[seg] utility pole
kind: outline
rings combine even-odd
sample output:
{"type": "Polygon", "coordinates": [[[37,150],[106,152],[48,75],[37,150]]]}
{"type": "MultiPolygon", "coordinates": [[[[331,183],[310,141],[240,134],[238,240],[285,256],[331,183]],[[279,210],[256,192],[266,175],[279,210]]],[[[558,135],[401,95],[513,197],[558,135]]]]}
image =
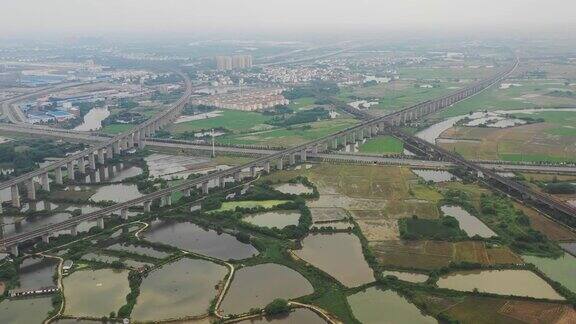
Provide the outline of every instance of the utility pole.
{"type": "Polygon", "coordinates": [[[212,158],[216,157],[215,156],[215,146],[214,133],[214,129],[211,129],[212,143],[212,158]]]}

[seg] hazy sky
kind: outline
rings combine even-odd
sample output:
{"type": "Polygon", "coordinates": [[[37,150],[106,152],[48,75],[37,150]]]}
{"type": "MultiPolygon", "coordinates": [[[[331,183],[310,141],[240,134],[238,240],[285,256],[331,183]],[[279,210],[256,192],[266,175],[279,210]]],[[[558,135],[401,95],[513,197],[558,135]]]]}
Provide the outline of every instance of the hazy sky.
{"type": "Polygon", "coordinates": [[[421,30],[442,29],[455,31],[458,26],[468,30],[481,29],[524,29],[555,28],[574,33],[576,24],[576,0],[0,0],[0,37],[56,35],[95,35],[102,36],[131,33],[156,33],[175,32],[181,34],[222,31],[250,31],[263,32],[307,30],[314,31],[341,30],[367,30],[384,32],[404,29],[421,30]]]}

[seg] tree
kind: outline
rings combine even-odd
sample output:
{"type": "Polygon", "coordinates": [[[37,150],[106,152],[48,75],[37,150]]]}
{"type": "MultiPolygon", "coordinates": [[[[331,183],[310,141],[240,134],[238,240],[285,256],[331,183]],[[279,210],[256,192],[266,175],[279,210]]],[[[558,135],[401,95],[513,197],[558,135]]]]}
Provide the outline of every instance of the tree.
{"type": "Polygon", "coordinates": [[[286,300],[277,298],[279,299],[274,300],[266,306],[264,310],[266,315],[274,315],[281,314],[289,312],[290,308],[288,303],[286,300]]]}

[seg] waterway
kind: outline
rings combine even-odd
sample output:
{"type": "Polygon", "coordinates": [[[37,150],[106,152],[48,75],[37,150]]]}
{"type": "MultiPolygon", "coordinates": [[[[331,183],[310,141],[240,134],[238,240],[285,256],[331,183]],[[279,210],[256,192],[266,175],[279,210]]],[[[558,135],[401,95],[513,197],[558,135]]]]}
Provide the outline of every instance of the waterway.
{"type": "Polygon", "coordinates": [[[466,232],[468,236],[472,237],[476,235],[485,238],[489,238],[497,235],[492,230],[476,217],[472,215],[462,208],[458,206],[442,206],[441,209],[444,214],[455,218],[459,221],[460,228],[466,232]]]}
{"type": "Polygon", "coordinates": [[[359,292],[347,298],[353,313],[354,317],[364,324],[397,323],[420,323],[427,324],[438,323],[433,317],[425,315],[414,305],[409,302],[404,298],[391,290],[383,290],[375,287],[371,287],[363,291],[359,292]]]}
{"type": "Polygon", "coordinates": [[[91,109],[83,118],[84,122],[73,129],[79,131],[93,131],[98,130],[102,128],[101,122],[109,116],[110,112],[107,107],[97,107],[91,109]]]}
{"type": "Polygon", "coordinates": [[[526,262],[533,264],[549,278],[560,283],[573,292],[576,293],[576,257],[564,252],[563,256],[555,259],[526,255],[522,256],[522,259],[526,262]]]}
{"type": "Polygon", "coordinates": [[[438,287],[464,291],[472,291],[476,289],[481,292],[485,292],[503,295],[526,296],[530,297],[563,300],[564,298],[557,293],[549,284],[537,275],[530,271],[526,270],[472,270],[468,271],[457,271],[441,277],[437,283],[438,287]]]}
{"type": "Polygon", "coordinates": [[[226,267],[204,260],[184,258],[175,262],[165,265],[161,269],[153,271],[144,279],[140,288],[140,294],[132,313],[132,318],[137,321],[156,321],[164,319],[179,318],[186,316],[194,316],[206,314],[210,305],[211,300],[215,298],[218,292],[216,288],[219,282],[223,280],[228,271],[226,267]]]}
{"type": "Polygon", "coordinates": [[[124,271],[105,269],[92,271],[88,270],[84,271],[77,271],[68,276],[63,279],[64,291],[66,302],[64,314],[77,316],[94,317],[108,316],[112,311],[117,312],[126,302],[125,297],[130,291],[128,283],[128,271],[124,271]]]}
{"type": "Polygon", "coordinates": [[[237,240],[234,236],[224,233],[220,234],[213,230],[206,230],[193,223],[187,222],[180,222],[162,221],[158,220],[152,222],[149,230],[144,233],[144,238],[152,242],[157,242],[174,246],[186,250],[224,260],[233,259],[237,260],[251,257],[259,253],[252,245],[243,243],[237,240]]]}
{"type": "Polygon", "coordinates": [[[298,225],[300,214],[298,211],[279,210],[273,211],[255,214],[250,214],[246,216],[242,219],[243,221],[257,226],[273,228],[274,227],[281,229],[287,226],[292,225],[298,225]]]}
{"type": "Polygon", "coordinates": [[[297,256],[324,271],[348,287],[354,287],[374,281],[373,271],[368,265],[364,258],[360,241],[355,235],[344,233],[336,233],[334,234],[312,234],[307,236],[302,242],[302,249],[293,251],[297,256]]]}
{"type": "Polygon", "coordinates": [[[228,291],[221,305],[221,309],[224,314],[239,314],[247,312],[252,308],[262,308],[272,301],[277,298],[282,298],[288,300],[313,293],[314,290],[311,284],[300,274],[294,270],[279,264],[268,263],[249,267],[242,268],[236,271],[234,278],[228,291]]]}

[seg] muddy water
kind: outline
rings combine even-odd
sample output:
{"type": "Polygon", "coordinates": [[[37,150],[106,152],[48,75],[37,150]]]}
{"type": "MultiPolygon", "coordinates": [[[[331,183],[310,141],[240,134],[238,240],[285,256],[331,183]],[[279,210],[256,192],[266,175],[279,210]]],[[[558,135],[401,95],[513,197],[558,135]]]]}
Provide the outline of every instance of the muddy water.
{"type": "Polygon", "coordinates": [[[293,252],[302,259],[329,274],[346,286],[350,287],[354,287],[374,281],[373,271],[370,268],[364,258],[360,241],[355,235],[344,233],[338,233],[334,234],[322,234],[308,235],[302,242],[302,249],[293,252]]]}
{"type": "Polygon", "coordinates": [[[283,183],[285,184],[276,185],[275,184],[274,189],[283,193],[290,194],[298,195],[303,194],[309,194],[313,192],[314,191],[310,188],[300,183],[283,183]]]}
{"type": "Polygon", "coordinates": [[[52,279],[58,265],[58,261],[56,259],[46,258],[27,258],[21,264],[18,271],[19,276],[20,288],[27,289],[32,289],[46,287],[55,285],[52,279]]]}
{"type": "Polygon", "coordinates": [[[354,317],[364,324],[397,323],[438,323],[433,317],[425,315],[414,305],[409,302],[404,298],[391,290],[382,290],[375,287],[371,287],[363,291],[359,292],[347,298],[352,310],[354,317]]]}
{"type": "Polygon", "coordinates": [[[98,188],[95,194],[90,197],[90,200],[97,202],[102,201],[112,201],[118,203],[124,202],[141,197],[142,195],[138,190],[136,184],[112,184],[98,188]]]}
{"type": "Polygon", "coordinates": [[[423,274],[399,271],[384,271],[382,272],[383,276],[387,276],[389,275],[397,277],[400,280],[416,283],[420,283],[425,282],[428,278],[428,276],[423,274]]]}
{"type": "Polygon", "coordinates": [[[112,311],[117,312],[120,307],[126,303],[125,297],[130,291],[128,283],[128,271],[121,271],[106,269],[92,271],[78,271],[63,279],[64,291],[66,302],[64,314],[77,316],[96,317],[108,316],[112,311]]]}
{"type": "Polygon", "coordinates": [[[557,299],[560,300],[564,299],[545,281],[532,272],[527,270],[475,270],[471,271],[457,271],[448,275],[442,276],[437,283],[438,287],[464,291],[472,291],[476,288],[481,292],[485,292],[503,295],[526,296],[537,298],[557,299]]]}
{"type": "Polygon", "coordinates": [[[163,266],[161,269],[152,272],[144,279],[140,288],[141,293],[132,313],[132,319],[139,321],[154,321],[163,319],[176,318],[206,314],[210,305],[210,301],[219,293],[215,287],[223,280],[228,271],[226,267],[204,260],[195,260],[186,258],[163,266]]]}
{"type": "Polygon", "coordinates": [[[534,256],[529,256],[527,255],[521,257],[525,262],[532,263],[549,278],[560,283],[573,292],[576,293],[576,257],[566,253],[563,256],[555,259],[551,258],[546,258],[534,256]]]}
{"type": "Polygon", "coordinates": [[[74,128],[74,130],[81,131],[91,131],[98,130],[102,127],[101,122],[108,117],[110,113],[107,107],[96,107],[98,108],[93,108],[85,115],[83,119],[84,119],[83,123],[78,126],[74,128]]]}
{"type": "Polygon", "coordinates": [[[248,223],[263,227],[267,227],[271,228],[275,227],[281,229],[289,225],[298,225],[300,214],[298,211],[287,211],[277,210],[279,211],[274,211],[245,216],[242,220],[248,223]]]}
{"type": "Polygon", "coordinates": [[[233,259],[237,260],[248,258],[259,253],[252,245],[243,243],[239,241],[233,236],[225,233],[219,234],[213,230],[205,230],[195,224],[186,222],[153,221],[149,230],[144,233],[145,239],[154,242],[158,242],[174,246],[183,249],[224,260],[233,259]]]}
{"type": "Polygon", "coordinates": [[[118,251],[123,251],[143,255],[155,258],[162,259],[167,257],[171,254],[165,252],[156,250],[152,248],[144,246],[128,245],[117,243],[106,248],[107,250],[118,251]]]}
{"type": "Polygon", "coordinates": [[[22,222],[16,222],[19,218],[8,216],[3,217],[4,227],[4,235],[7,237],[19,233],[30,231],[46,225],[63,222],[71,218],[71,214],[67,213],[57,213],[47,216],[44,215],[40,216],[30,216],[25,218],[20,221],[22,222]]]}
{"type": "Polygon", "coordinates": [[[458,180],[457,179],[454,175],[446,171],[438,170],[412,169],[412,173],[413,172],[426,181],[432,181],[436,183],[452,181],[454,179],[458,180]]]}
{"type": "Polygon", "coordinates": [[[258,324],[270,323],[279,324],[323,324],[327,323],[324,319],[311,310],[302,308],[292,310],[289,314],[279,316],[269,317],[262,317],[260,318],[247,320],[239,322],[245,324],[251,323],[258,324]]]}
{"type": "Polygon", "coordinates": [[[304,277],[294,270],[284,266],[276,264],[268,263],[239,269],[236,273],[229,289],[221,305],[221,309],[224,314],[240,314],[248,311],[252,308],[262,308],[272,301],[276,298],[291,299],[310,294],[314,291],[312,286],[304,277]]]}
{"type": "Polygon", "coordinates": [[[458,221],[461,229],[465,231],[470,237],[477,235],[481,237],[487,238],[497,236],[492,230],[477,218],[469,213],[461,207],[457,206],[442,206],[441,209],[444,214],[456,218],[458,221]]]}
{"type": "Polygon", "coordinates": [[[51,297],[41,297],[37,298],[33,298],[10,300],[5,300],[0,303],[0,323],[32,323],[30,324],[41,323],[47,318],[48,312],[52,310],[51,297]]]}

